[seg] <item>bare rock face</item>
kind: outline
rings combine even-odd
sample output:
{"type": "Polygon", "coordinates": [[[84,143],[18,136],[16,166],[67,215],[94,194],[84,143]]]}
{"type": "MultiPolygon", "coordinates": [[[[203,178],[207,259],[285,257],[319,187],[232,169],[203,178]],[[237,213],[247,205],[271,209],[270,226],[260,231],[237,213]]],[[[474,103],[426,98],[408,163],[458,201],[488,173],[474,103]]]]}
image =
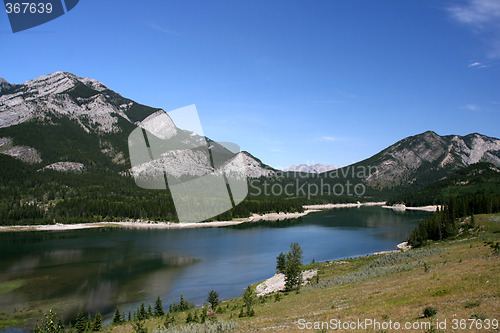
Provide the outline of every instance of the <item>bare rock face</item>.
{"type": "Polygon", "coordinates": [[[119,132],[118,119],[120,117],[130,121],[125,113],[126,105],[122,108],[113,104],[103,92],[110,90],[100,82],[87,78],[81,78],[69,73],[59,71],[52,74],[43,76],[16,86],[9,85],[9,89],[4,93],[4,88],[0,92],[0,128],[15,125],[33,119],[43,120],[47,113],[66,116],[78,123],[86,132],[99,131],[106,133],[112,133],[119,132]]]}
{"type": "Polygon", "coordinates": [[[13,145],[12,139],[4,137],[0,139],[0,153],[6,155],[13,157],[27,163],[38,163],[42,161],[40,155],[37,150],[31,147],[25,146],[19,146],[13,145]]]}
{"type": "Polygon", "coordinates": [[[406,138],[389,147],[365,162],[376,167],[378,172],[368,176],[367,183],[373,186],[385,186],[410,185],[422,177],[435,175],[445,170],[455,170],[482,161],[500,165],[500,140],[475,133],[463,137],[455,135],[441,136],[431,131],[422,134],[406,138]]]}
{"type": "Polygon", "coordinates": [[[39,170],[38,171],[46,170],[48,169],[57,171],[62,172],[82,172],[85,168],[83,164],[82,163],[72,162],[57,162],[46,166],[39,170]]]}

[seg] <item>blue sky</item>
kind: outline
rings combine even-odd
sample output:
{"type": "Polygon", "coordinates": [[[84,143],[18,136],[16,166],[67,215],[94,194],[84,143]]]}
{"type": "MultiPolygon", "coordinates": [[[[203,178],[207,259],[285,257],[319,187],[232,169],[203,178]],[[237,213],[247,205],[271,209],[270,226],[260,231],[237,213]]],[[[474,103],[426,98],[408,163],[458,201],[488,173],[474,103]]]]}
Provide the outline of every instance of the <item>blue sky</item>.
{"type": "Polygon", "coordinates": [[[500,0],[427,1],[303,1],[283,0],[247,1],[147,1],[80,0],[79,5],[62,17],[30,30],[12,34],[5,12],[0,13],[0,76],[15,84],[59,70],[97,79],[124,96],[144,104],[169,110],[196,103],[206,135],[216,140],[233,142],[275,167],[304,163],[345,165],[367,158],[404,137],[431,130],[441,135],[479,133],[500,138],[500,0]]]}

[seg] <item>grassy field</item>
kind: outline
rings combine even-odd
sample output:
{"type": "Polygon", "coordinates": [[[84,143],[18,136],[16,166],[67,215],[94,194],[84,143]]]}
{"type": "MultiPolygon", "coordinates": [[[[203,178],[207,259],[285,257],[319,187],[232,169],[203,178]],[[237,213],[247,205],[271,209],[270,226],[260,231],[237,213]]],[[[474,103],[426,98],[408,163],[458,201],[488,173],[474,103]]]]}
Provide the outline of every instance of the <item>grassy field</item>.
{"type": "MultiPolygon", "coordinates": [[[[338,329],[342,332],[487,332],[499,332],[498,328],[489,330],[478,327],[500,319],[500,256],[494,254],[492,248],[484,243],[491,241],[500,241],[500,214],[475,216],[477,227],[473,230],[465,230],[458,239],[432,244],[424,248],[407,252],[363,257],[338,261],[309,264],[305,268],[319,268],[319,278],[297,292],[257,298],[254,307],[255,317],[239,317],[243,304],[242,298],[227,300],[221,304],[219,313],[209,317],[210,321],[224,321],[227,329],[222,324],[218,331],[249,332],[299,332],[303,331],[322,332],[331,330],[334,326],[324,327],[334,319],[345,323],[362,321],[366,325],[352,329],[338,329]],[[436,310],[435,316],[424,317],[425,307],[431,307],[436,310]],[[370,325],[364,320],[373,320],[370,325]],[[396,323],[402,325],[397,330],[396,323]]],[[[164,332],[217,331],[217,328],[197,324],[181,329],[185,324],[188,313],[194,314],[192,310],[174,315],[176,329],[163,330],[164,332]]],[[[108,332],[134,332],[137,328],[131,323],[104,328],[108,332]]],[[[164,317],[145,321],[144,327],[149,331],[164,327],[164,317]]]]}

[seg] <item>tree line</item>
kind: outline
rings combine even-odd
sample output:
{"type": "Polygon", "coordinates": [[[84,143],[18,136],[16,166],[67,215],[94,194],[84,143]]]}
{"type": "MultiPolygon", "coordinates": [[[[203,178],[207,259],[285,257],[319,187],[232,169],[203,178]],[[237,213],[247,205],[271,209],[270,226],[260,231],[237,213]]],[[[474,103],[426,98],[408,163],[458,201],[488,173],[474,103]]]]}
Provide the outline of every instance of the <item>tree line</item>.
{"type": "MultiPolygon", "coordinates": [[[[429,218],[420,222],[418,227],[412,232],[408,240],[409,244],[415,247],[424,246],[428,240],[441,240],[452,237],[457,235],[459,231],[459,225],[457,219],[471,215],[471,221],[474,221],[474,214],[488,214],[500,212],[500,196],[488,195],[478,195],[454,197],[449,199],[442,210],[438,211],[429,218]]],[[[473,225],[468,226],[473,228],[473,225]]]]}

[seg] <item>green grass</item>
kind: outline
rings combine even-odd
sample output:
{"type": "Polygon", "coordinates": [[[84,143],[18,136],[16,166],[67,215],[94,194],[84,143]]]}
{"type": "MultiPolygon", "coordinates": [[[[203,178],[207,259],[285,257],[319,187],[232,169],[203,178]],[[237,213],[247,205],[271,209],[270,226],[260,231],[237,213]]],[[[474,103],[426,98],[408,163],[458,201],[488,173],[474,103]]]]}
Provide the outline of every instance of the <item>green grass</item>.
{"type": "Polygon", "coordinates": [[[5,319],[0,319],[0,329],[4,328],[11,327],[18,324],[20,322],[17,320],[9,319],[3,320],[5,319]]]}
{"type": "Polygon", "coordinates": [[[26,283],[26,280],[11,280],[13,281],[9,281],[0,283],[0,296],[3,295],[7,294],[16,289],[22,286],[26,283]]]}

